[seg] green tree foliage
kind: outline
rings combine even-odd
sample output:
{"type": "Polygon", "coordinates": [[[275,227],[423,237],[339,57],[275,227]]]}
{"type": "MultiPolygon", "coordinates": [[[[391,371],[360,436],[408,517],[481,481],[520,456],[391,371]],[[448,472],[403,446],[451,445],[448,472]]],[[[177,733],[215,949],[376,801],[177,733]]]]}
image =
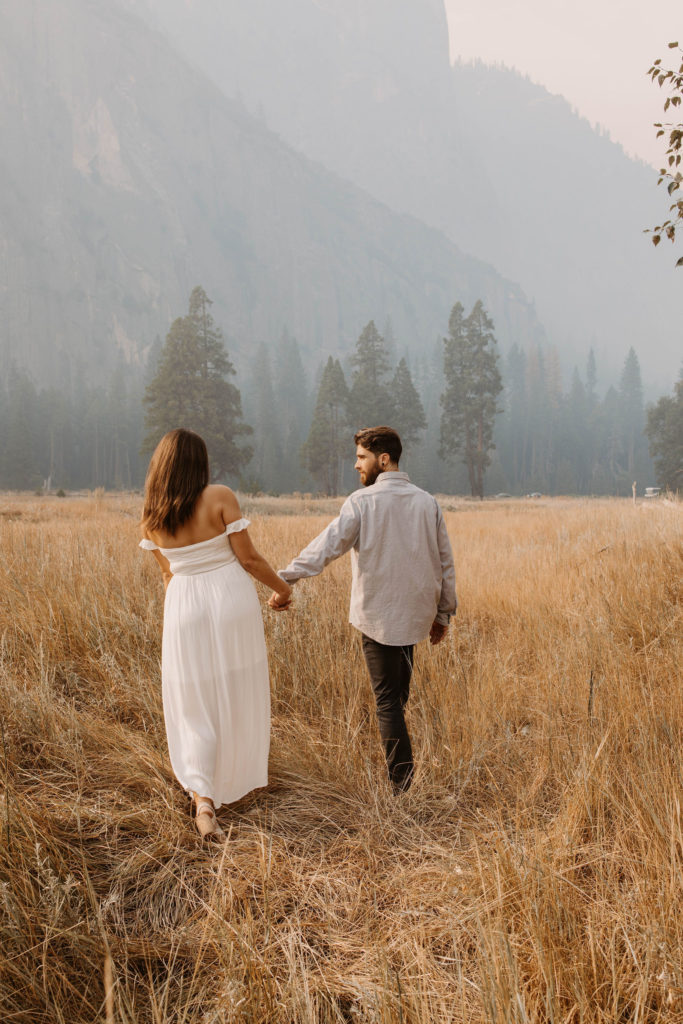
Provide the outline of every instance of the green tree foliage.
{"type": "Polygon", "coordinates": [[[276,349],[275,362],[276,395],[282,442],[284,472],[288,490],[299,489],[310,490],[310,478],[301,464],[301,447],[307,435],[313,411],[311,394],[309,388],[308,377],[297,340],[285,330],[276,349]]]}
{"type": "Polygon", "coordinates": [[[517,343],[513,343],[505,358],[503,378],[502,412],[496,419],[494,434],[496,449],[507,472],[503,489],[507,491],[516,486],[516,482],[521,478],[521,466],[523,455],[523,448],[522,444],[526,410],[526,404],[524,396],[524,386],[526,363],[526,354],[517,343]]]}
{"type": "Polygon", "coordinates": [[[449,336],[444,339],[444,372],[446,389],[441,398],[443,411],[441,419],[441,452],[447,457],[460,453],[468,471],[471,495],[484,498],[484,473],[491,460],[490,452],[494,448],[493,431],[497,409],[497,399],[502,387],[492,321],[486,314],[482,303],[479,299],[466,319],[463,306],[459,303],[454,306],[449,319],[449,336]]]}
{"type": "Polygon", "coordinates": [[[253,431],[242,420],[240,390],[227,378],[236,374],[224,347],[223,338],[210,313],[211,302],[201,287],[197,287],[191,292],[188,315],[173,321],[159,358],[157,372],[146,388],[144,399],[146,432],[141,451],[151,453],[160,439],[167,431],[181,426],[198,432],[206,442],[215,479],[236,473],[251,457],[251,449],[239,443],[241,437],[253,431]]]}
{"type": "Polygon", "coordinates": [[[591,346],[587,359],[586,368],[586,397],[588,412],[593,412],[597,402],[597,369],[594,351],[591,346]]]}
{"type": "Polygon", "coordinates": [[[330,356],[323,372],[308,437],[302,449],[302,461],[325,494],[334,495],[340,493],[343,456],[350,450],[350,432],[347,415],[349,393],[341,364],[330,356]]]}
{"type": "Polygon", "coordinates": [[[460,462],[448,463],[439,455],[441,410],[440,395],[443,388],[443,338],[439,335],[431,345],[425,347],[415,361],[412,375],[424,408],[427,427],[423,435],[409,454],[408,471],[416,484],[429,490],[441,493],[460,493],[467,488],[467,477],[465,468],[460,462]]]}
{"type": "MultiPolygon", "coordinates": [[[[683,178],[680,168],[683,143],[683,123],[656,123],[657,137],[668,135],[668,145],[666,153],[666,166],[660,169],[658,184],[666,183],[667,191],[670,197],[679,194],[669,208],[669,218],[652,230],[652,242],[658,246],[663,234],[673,243],[677,232],[683,222],[683,200],[680,196],[680,189],[683,178]]],[[[662,68],[662,59],[657,59],[648,72],[653,82],[657,82],[660,88],[665,85],[669,88],[672,94],[666,98],[664,105],[665,113],[670,107],[679,108],[683,99],[683,62],[677,70],[662,68]]],[[[677,42],[671,42],[668,49],[676,49],[683,54],[677,42]]],[[[676,267],[683,267],[683,256],[676,263],[676,267]]]]}
{"type": "Polygon", "coordinates": [[[391,426],[396,410],[389,381],[391,366],[389,355],[384,339],[375,326],[374,321],[370,321],[363,330],[357,342],[355,351],[350,360],[353,371],[348,405],[349,419],[354,431],[369,426],[386,425],[391,426]]]}
{"type": "Polygon", "coordinates": [[[664,396],[655,404],[648,409],[647,416],[646,432],[649,442],[650,452],[654,460],[657,480],[660,485],[675,491],[683,491],[683,376],[675,383],[673,396],[664,396]]]}
{"type": "Polygon", "coordinates": [[[618,428],[620,435],[620,461],[628,483],[638,476],[642,476],[642,456],[646,454],[644,436],[645,416],[643,400],[643,389],[639,362],[635,350],[631,347],[624,362],[619,385],[619,419],[618,428]]]}
{"type": "Polygon", "coordinates": [[[244,398],[245,413],[254,427],[251,448],[251,458],[245,469],[245,475],[249,478],[251,487],[261,491],[276,493],[294,489],[287,485],[283,464],[282,423],[276,401],[276,393],[274,389],[270,355],[266,344],[262,343],[256,347],[245,389],[244,398]]]}
{"type": "Polygon", "coordinates": [[[391,388],[395,411],[393,415],[391,424],[400,435],[403,447],[407,450],[412,448],[419,442],[421,433],[426,429],[427,423],[421,399],[414,385],[410,371],[405,358],[402,358],[397,366],[392,383],[391,388]]]}
{"type": "Polygon", "coordinates": [[[263,343],[257,346],[251,359],[243,393],[245,416],[254,426],[252,459],[245,468],[240,486],[272,493],[285,493],[303,489],[311,490],[311,481],[301,464],[300,451],[310,425],[312,411],[305,369],[297,341],[285,330],[277,344],[269,347],[263,343]]]}

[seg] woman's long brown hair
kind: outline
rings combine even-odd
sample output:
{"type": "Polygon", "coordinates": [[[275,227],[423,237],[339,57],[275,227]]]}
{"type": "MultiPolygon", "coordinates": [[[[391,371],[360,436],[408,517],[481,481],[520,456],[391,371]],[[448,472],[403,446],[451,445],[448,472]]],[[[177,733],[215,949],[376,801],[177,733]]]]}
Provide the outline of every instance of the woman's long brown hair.
{"type": "Polygon", "coordinates": [[[191,516],[199,496],[209,482],[209,466],[207,449],[204,440],[194,432],[180,428],[170,431],[162,437],[153,453],[146,476],[144,503],[141,524],[148,531],[162,530],[173,535],[191,516]]]}

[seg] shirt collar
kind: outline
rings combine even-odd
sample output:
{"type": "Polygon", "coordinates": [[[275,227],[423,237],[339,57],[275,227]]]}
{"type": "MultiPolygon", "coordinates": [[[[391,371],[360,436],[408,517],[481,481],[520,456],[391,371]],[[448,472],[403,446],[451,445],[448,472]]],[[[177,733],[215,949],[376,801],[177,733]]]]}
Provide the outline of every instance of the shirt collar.
{"type": "Polygon", "coordinates": [[[410,479],[407,473],[402,471],[387,471],[389,472],[384,472],[379,475],[372,486],[376,486],[382,483],[390,483],[393,481],[403,481],[410,482],[410,479]]]}

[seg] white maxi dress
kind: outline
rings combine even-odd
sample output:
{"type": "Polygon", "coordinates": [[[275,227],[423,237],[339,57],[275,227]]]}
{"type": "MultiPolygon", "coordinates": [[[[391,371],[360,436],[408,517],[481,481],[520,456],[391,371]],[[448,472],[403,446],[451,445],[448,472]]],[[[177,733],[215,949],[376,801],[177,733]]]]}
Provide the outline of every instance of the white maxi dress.
{"type": "MultiPolygon", "coordinates": [[[[244,518],[228,525],[224,533],[206,541],[175,548],[158,548],[169,561],[172,577],[166,590],[162,645],[162,697],[170,760],[175,775],[185,789],[212,799],[216,807],[236,801],[254,788],[266,785],[270,736],[270,695],[267,657],[260,604],[252,581],[233,553],[227,535],[246,529],[251,524],[244,518]]],[[[151,540],[142,540],[139,545],[148,551],[158,547],[151,540]]]]}

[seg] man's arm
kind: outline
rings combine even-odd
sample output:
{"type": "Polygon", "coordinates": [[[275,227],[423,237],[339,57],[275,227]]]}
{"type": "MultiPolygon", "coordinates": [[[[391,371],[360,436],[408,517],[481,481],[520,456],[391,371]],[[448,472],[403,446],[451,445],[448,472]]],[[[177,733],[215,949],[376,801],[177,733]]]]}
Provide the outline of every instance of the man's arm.
{"type": "Polygon", "coordinates": [[[302,578],[318,575],[329,563],[342,555],[352,548],[358,540],[360,532],[360,514],[356,504],[347,499],[336,519],[312,541],[284,570],[280,570],[278,574],[282,579],[291,584],[302,578]]]}
{"type": "Polygon", "coordinates": [[[447,627],[449,622],[450,616],[455,614],[457,607],[457,603],[453,554],[444,519],[441,509],[437,506],[437,542],[441,562],[442,576],[442,584],[440,598],[435,619],[435,624],[447,627]]]}

